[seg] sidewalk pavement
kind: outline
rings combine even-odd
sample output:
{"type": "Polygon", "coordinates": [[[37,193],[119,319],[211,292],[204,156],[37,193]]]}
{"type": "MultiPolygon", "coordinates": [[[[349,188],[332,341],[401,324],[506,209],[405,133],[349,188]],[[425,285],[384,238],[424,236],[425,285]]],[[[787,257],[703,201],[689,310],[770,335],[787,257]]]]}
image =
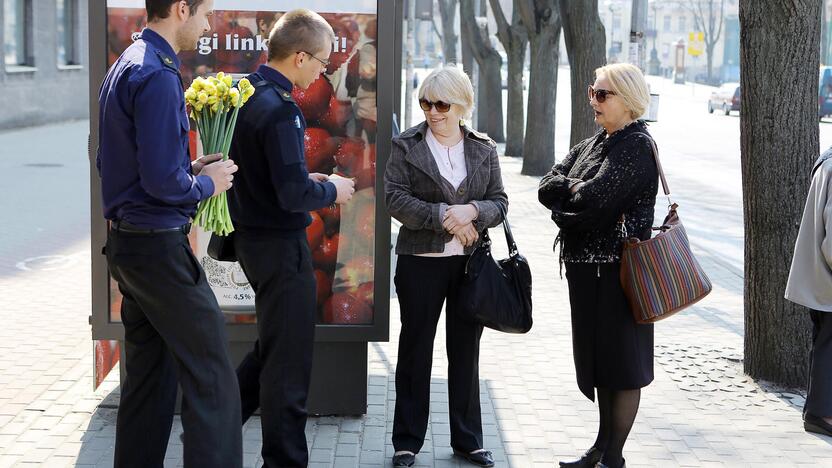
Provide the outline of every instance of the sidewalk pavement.
{"type": "MultiPolygon", "coordinates": [[[[0,314],[0,467],[59,466],[112,467],[118,373],[116,369],[96,392],[92,391],[92,347],[89,324],[90,292],[86,141],[86,121],[0,133],[0,168],[9,180],[0,207],[6,218],[0,225],[0,290],[5,306],[0,314]]],[[[801,421],[803,395],[762,386],[742,374],[742,236],[739,191],[733,189],[685,201],[686,219],[704,224],[690,233],[695,250],[714,283],[714,292],[699,304],[656,326],[656,381],[644,390],[641,408],[624,453],[629,467],[716,466],[832,466],[832,439],[804,433],[801,421]],[[714,216],[712,201],[722,210],[714,216]],[[735,237],[725,242],[725,232],[735,237]]],[[[538,178],[520,175],[521,160],[502,157],[503,176],[510,200],[509,216],[520,251],[529,259],[534,275],[535,328],[527,335],[517,336],[485,331],[481,344],[480,383],[486,449],[492,449],[499,467],[553,467],[557,460],[578,455],[592,444],[597,426],[597,408],[580,394],[575,383],[566,281],[559,278],[557,260],[551,248],[557,230],[535,198],[538,178]]],[[[360,417],[311,418],[307,427],[312,467],[389,466],[398,332],[398,302],[391,298],[391,343],[370,343],[367,415],[360,417]]],[[[442,467],[463,466],[450,452],[444,327],[440,325],[435,342],[430,424],[425,444],[416,465],[442,467]]],[[[245,467],[261,467],[259,419],[255,418],[244,427],[245,467]]],[[[707,181],[703,174],[692,174],[686,169],[668,173],[671,183],[688,191],[707,181]]],[[[182,465],[181,422],[177,416],[165,466],[182,465]]],[[[494,236],[496,257],[506,255],[501,236],[494,236]]],[[[669,161],[680,161],[672,149],[665,154],[669,161]]],[[[655,133],[661,144],[662,127],[656,124],[655,133]]]]}

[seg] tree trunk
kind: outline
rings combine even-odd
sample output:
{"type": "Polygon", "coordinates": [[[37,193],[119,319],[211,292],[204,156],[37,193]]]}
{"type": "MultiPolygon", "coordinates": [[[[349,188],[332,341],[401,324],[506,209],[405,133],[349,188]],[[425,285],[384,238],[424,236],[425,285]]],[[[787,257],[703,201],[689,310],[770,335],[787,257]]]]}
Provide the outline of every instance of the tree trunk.
{"type": "Polygon", "coordinates": [[[505,155],[518,157],[522,156],[525,120],[523,84],[523,73],[525,65],[526,47],[528,41],[525,27],[522,23],[521,16],[518,6],[518,0],[514,0],[513,4],[512,23],[508,23],[499,0],[490,0],[491,9],[498,29],[497,36],[506,51],[508,63],[507,78],[507,100],[508,110],[506,118],[506,140],[505,155]]]}
{"type": "Polygon", "coordinates": [[[512,32],[512,41],[522,42],[522,46],[513,47],[508,52],[508,65],[507,88],[508,94],[506,124],[506,143],[505,154],[508,156],[523,157],[523,146],[525,119],[523,84],[524,65],[526,53],[526,37],[512,32]]]}
{"type": "Polygon", "coordinates": [[[521,174],[539,176],[549,171],[554,163],[555,137],[555,111],[559,48],[561,29],[561,21],[557,9],[555,0],[535,0],[529,9],[533,10],[531,14],[524,12],[523,21],[529,33],[531,67],[530,72],[528,115],[523,152],[523,165],[521,174]]]}
{"type": "Polygon", "coordinates": [[[478,127],[497,142],[504,142],[502,92],[500,71],[502,60],[498,52],[492,47],[488,35],[487,24],[479,25],[475,15],[474,0],[460,0],[460,15],[463,38],[470,43],[472,54],[479,67],[478,79],[479,105],[479,111],[478,127]]]}
{"type": "Polygon", "coordinates": [[[820,32],[820,2],[816,0],[740,0],[739,9],[741,44],[741,81],[743,108],[740,115],[745,243],[744,311],[745,315],[745,371],[751,376],[791,386],[802,386],[806,382],[810,324],[805,308],[786,301],[783,296],[798,228],[807,194],[811,167],[819,152],[819,129],[817,121],[817,105],[820,32]]]}
{"type": "Polygon", "coordinates": [[[821,25],[821,57],[820,62],[824,65],[829,65],[829,31],[827,13],[827,6],[828,0],[822,0],[821,25]]]}
{"type": "Polygon", "coordinates": [[[587,101],[586,87],[595,81],[594,70],[604,65],[606,58],[606,32],[598,14],[597,0],[559,0],[559,9],[564,32],[566,47],[570,66],[572,119],[570,138],[570,147],[594,134],[598,128],[594,121],[594,113],[587,101]]]}
{"type": "Polygon", "coordinates": [[[443,59],[444,63],[449,64],[457,62],[457,49],[458,37],[455,31],[455,25],[457,0],[439,0],[439,7],[442,24],[442,37],[443,59]]]}
{"type": "Polygon", "coordinates": [[[707,58],[706,56],[707,64],[707,74],[708,84],[711,85],[715,84],[713,77],[713,59],[715,48],[715,44],[713,45],[708,45],[706,48],[707,58]]]}

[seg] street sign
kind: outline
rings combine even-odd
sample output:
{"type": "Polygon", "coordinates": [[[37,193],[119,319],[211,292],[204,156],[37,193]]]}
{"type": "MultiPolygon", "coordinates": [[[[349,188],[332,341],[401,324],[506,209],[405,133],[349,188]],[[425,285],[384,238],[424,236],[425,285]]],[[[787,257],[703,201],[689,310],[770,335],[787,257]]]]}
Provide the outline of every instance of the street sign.
{"type": "Polygon", "coordinates": [[[689,35],[688,48],[687,50],[689,55],[696,57],[700,56],[704,51],[704,32],[690,32],[689,35]]]}

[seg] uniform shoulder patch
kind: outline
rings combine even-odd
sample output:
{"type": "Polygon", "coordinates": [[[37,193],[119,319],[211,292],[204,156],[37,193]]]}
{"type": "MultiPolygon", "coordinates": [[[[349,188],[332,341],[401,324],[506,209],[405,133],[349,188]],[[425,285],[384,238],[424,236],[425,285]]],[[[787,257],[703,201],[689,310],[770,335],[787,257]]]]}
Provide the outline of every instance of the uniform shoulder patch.
{"type": "Polygon", "coordinates": [[[292,96],[291,92],[288,91],[278,86],[275,89],[280,97],[285,101],[294,103],[295,102],[292,96]]]}
{"type": "Polygon", "coordinates": [[[168,55],[157,49],[156,53],[160,60],[163,65],[164,66],[178,73],[179,71],[176,66],[174,60],[168,55]]]}

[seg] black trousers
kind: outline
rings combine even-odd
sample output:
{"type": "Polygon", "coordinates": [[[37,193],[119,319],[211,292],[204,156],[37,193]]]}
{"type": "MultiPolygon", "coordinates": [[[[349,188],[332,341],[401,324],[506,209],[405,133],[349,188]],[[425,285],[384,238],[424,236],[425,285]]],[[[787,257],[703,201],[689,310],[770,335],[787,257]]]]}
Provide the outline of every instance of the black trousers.
{"type": "Polygon", "coordinates": [[[813,330],[812,334],[813,342],[810,357],[810,370],[807,397],[804,412],[820,417],[832,417],[832,313],[814,310],[810,310],[810,314],[813,324],[813,330]]]}
{"type": "Polygon", "coordinates": [[[242,402],[242,423],[246,421],[259,406],[261,410],[264,467],[306,467],[309,460],[305,432],[307,417],[306,403],[310,384],[314,339],[316,296],[316,285],[310,253],[304,230],[296,233],[276,234],[239,232],[235,233],[235,246],[239,262],[255,293],[258,338],[253,350],[244,359],[237,370],[242,402]]]}
{"type": "Polygon", "coordinates": [[[215,297],[206,281],[204,272],[192,252],[185,235],[180,233],[145,235],[128,234],[110,231],[106,249],[109,269],[123,296],[121,312],[125,332],[124,351],[126,359],[126,371],[117,418],[115,460],[115,467],[162,467],[172,423],[178,382],[182,389],[182,421],[184,428],[184,463],[186,467],[240,467],[242,463],[242,439],[238,424],[241,410],[235,374],[228,352],[224,320],[215,297]]]}
{"type": "Polygon", "coordinates": [[[401,310],[401,325],[396,372],[396,399],[392,440],[396,452],[404,450],[418,453],[424,442],[428,422],[433,345],[437,326],[444,302],[446,306],[446,345],[449,363],[448,382],[451,447],[468,453],[483,447],[478,371],[479,345],[483,329],[481,325],[459,319],[457,311],[457,292],[468,256],[439,257],[435,258],[404,255],[398,257],[394,280],[401,310]]]}

